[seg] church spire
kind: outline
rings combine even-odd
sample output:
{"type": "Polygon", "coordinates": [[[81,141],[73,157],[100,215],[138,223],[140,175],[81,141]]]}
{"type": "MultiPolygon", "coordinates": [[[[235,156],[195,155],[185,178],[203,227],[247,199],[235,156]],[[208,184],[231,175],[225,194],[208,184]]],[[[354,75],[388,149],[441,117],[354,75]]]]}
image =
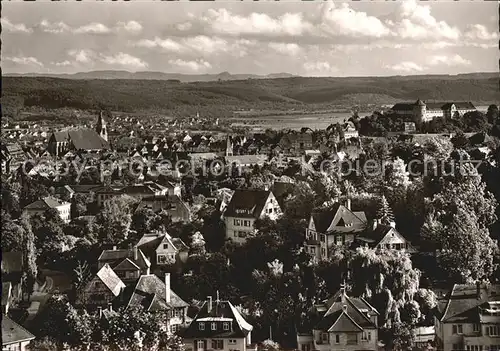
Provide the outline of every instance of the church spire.
{"type": "Polygon", "coordinates": [[[230,136],[228,134],[227,138],[226,149],[226,156],[233,156],[233,147],[230,136]]]}
{"type": "Polygon", "coordinates": [[[101,110],[99,114],[96,126],[96,131],[104,140],[108,141],[107,124],[107,123],[103,115],[103,111],[101,110]]]}

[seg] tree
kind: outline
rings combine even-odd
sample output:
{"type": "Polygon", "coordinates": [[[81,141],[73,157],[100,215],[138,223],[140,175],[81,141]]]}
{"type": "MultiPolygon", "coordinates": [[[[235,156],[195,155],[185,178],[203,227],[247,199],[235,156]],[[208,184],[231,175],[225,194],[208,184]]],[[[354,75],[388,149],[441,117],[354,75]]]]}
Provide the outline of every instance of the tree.
{"type": "Polygon", "coordinates": [[[454,148],[459,149],[464,149],[469,146],[469,140],[462,131],[459,131],[451,140],[451,141],[453,144],[454,148]]]}
{"type": "Polygon", "coordinates": [[[500,124],[499,113],[499,111],[498,106],[493,104],[488,107],[486,115],[487,119],[490,124],[500,124]]]}
{"type": "Polygon", "coordinates": [[[377,219],[379,219],[382,224],[390,225],[394,220],[394,216],[385,196],[386,195],[382,195],[380,202],[380,206],[379,209],[377,213],[377,219]]]}
{"type": "Polygon", "coordinates": [[[134,199],[127,196],[121,196],[112,198],[104,202],[103,210],[96,216],[97,223],[100,225],[100,237],[103,242],[111,244],[117,244],[127,239],[132,221],[131,208],[132,204],[136,202],[134,199]]]}
{"type": "Polygon", "coordinates": [[[389,187],[394,188],[399,188],[406,189],[411,183],[409,177],[409,173],[406,169],[406,165],[404,161],[397,157],[392,163],[388,165],[386,173],[386,180],[389,187]]]}
{"type": "Polygon", "coordinates": [[[23,214],[20,219],[20,225],[22,226],[23,230],[22,250],[24,266],[24,271],[26,274],[25,284],[23,292],[28,294],[29,297],[33,291],[34,284],[38,274],[38,270],[36,262],[37,260],[37,253],[35,243],[35,237],[30,223],[29,218],[26,214],[23,214]]]}
{"type": "Polygon", "coordinates": [[[191,239],[191,250],[192,254],[201,255],[205,254],[205,241],[203,235],[198,231],[193,234],[193,235],[191,239]]]}
{"type": "Polygon", "coordinates": [[[2,251],[6,252],[13,251],[21,251],[23,242],[24,234],[24,229],[18,224],[2,215],[2,230],[1,241],[2,251]]]}
{"type": "Polygon", "coordinates": [[[131,228],[136,231],[139,237],[146,233],[150,232],[157,221],[155,212],[151,209],[144,207],[136,210],[132,216],[132,223],[131,228]]]}

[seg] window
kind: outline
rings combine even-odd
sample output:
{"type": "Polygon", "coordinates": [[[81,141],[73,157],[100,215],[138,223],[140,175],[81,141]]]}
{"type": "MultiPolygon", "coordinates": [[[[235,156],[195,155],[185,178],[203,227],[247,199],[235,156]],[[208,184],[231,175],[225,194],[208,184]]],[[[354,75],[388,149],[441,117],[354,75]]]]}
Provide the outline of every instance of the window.
{"type": "Polygon", "coordinates": [[[201,331],[205,330],[205,324],[204,322],[200,322],[199,325],[199,330],[201,331]]]}
{"type": "Polygon", "coordinates": [[[174,324],[175,325],[171,325],[171,331],[172,333],[176,333],[178,328],[178,325],[174,324]]]}
{"type": "Polygon", "coordinates": [[[224,348],[223,341],[224,340],[212,340],[212,349],[218,350],[216,349],[222,349],[224,348]]]}
{"type": "Polygon", "coordinates": [[[322,338],[321,340],[326,343],[329,341],[329,337],[328,333],[322,333],[322,338]]]}
{"type": "Polygon", "coordinates": [[[321,242],[325,242],[326,244],[326,236],[323,234],[320,235],[320,240],[321,242]]]}
{"type": "Polygon", "coordinates": [[[335,343],[338,344],[340,343],[340,336],[341,335],[337,334],[335,336],[335,343]]]}
{"type": "Polygon", "coordinates": [[[166,262],[166,256],[164,255],[158,255],[157,258],[157,263],[161,264],[165,264],[166,262]]]}
{"type": "Polygon", "coordinates": [[[453,325],[452,327],[452,330],[453,334],[463,334],[463,329],[461,324],[457,325],[453,325]]]}
{"type": "Polygon", "coordinates": [[[314,246],[309,246],[309,251],[311,254],[315,254],[316,251],[314,246]]]}
{"type": "Polygon", "coordinates": [[[237,341],[234,339],[229,339],[229,345],[235,345],[237,341]]]}
{"type": "Polygon", "coordinates": [[[174,316],[176,317],[180,317],[181,313],[182,312],[178,309],[175,309],[174,312],[174,316]]]}
{"type": "Polygon", "coordinates": [[[371,332],[369,331],[364,331],[362,335],[362,340],[365,341],[371,341],[371,332]]]}
{"type": "Polygon", "coordinates": [[[217,329],[217,326],[215,322],[212,322],[211,325],[211,330],[213,331],[217,329]]]}
{"type": "Polygon", "coordinates": [[[228,322],[224,322],[223,325],[223,330],[227,331],[228,329],[229,331],[229,323],[228,322]]]}
{"type": "Polygon", "coordinates": [[[499,336],[500,334],[500,326],[496,325],[486,326],[486,334],[490,336],[499,336]]]}
{"type": "Polygon", "coordinates": [[[341,236],[336,236],[335,239],[336,245],[342,245],[343,241],[342,239],[344,238],[341,236]]]}
{"type": "Polygon", "coordinates": [[[166,243],[164,244],[163,245],[163,249],[165,249],[165,250],[169,248],[168,244],[166,243]]]}
{"type": "Polygon", "coordinates": [[[205,343],[204,342],[203,340],[198,340],[197,345],[197,349],[199,350],[203,350],[204,348],[205,343]]]}
{"type": "Polygon", "coordinates": [[[473,332],[480,332],[481,328],[480,324],[473,324],[473,332]]]}
{"type": "Polygon", "coordinates": [[[234,225],[236,226],[240,226],[241,222],[240,220],[236,219],[234,219],[234,225]]]}

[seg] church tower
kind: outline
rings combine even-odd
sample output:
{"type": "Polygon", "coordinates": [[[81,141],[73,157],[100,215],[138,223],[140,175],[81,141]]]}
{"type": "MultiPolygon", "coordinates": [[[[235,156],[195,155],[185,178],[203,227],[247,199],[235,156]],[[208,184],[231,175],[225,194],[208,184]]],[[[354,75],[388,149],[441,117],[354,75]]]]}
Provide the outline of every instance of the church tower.
{"type": "Polygon", "coordinates": [[[104,140],[108,141],[107,123],[103,115],[103,111],[100,111],[98,119],[96,126],[96,131],[104,140]]]}
{"type": "Polygon", "coordinates": [[[413,108],[414,116],[414,121],[418,124],[424,121],[425,121],[426,113],[426,106],[424,102],[419,99],[418,99],[414,105],[414,110],[413,108]]]}
{"type": "Polygon", "coordinates": [[[226,156],[233,156],[233,145],[231,141],[229,134],[227,137],[226,152],[226,156]]]}

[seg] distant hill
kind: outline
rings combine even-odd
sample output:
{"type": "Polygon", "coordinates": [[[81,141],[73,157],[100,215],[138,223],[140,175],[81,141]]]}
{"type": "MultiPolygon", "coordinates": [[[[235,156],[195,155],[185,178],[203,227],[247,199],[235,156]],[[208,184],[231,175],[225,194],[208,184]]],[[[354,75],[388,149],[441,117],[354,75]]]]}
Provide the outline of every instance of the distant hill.
{"type": "Polygon", "coordinates": [[[238,74],[231,74],[228,72],[224,72],[217,74],[193,74],[193,75],[174,73],[169,73],[149,71],[130,72],[122,70],[105,70],[103,71],[98,71],[80,72],[72,74],[55,74],[33,73],[18,74],[14,73],[10,74],[4,74],[4,76],[17,77],[43,77],[69,79],[83,79],[87,80],[92,79],[117,79],[140,80],[177,80],[181,82],[200,82],[224,80],[266,79],[273,78],[287,78],[295,76],[287,73],[281,73],[266,75],[238,74]]]}
{"type": "MultiPolygon", "coordinates": [[[[106,108],[116,111],[139,112],[144,110],[181,115],[195,112],[202,107],[204,115],[229,116],[235,109],[289,109],[293,108],[310,109],[334,106],[351,107],[355,105],[391,104],[397,101],[413,101],[419,98],[425,101],[471,101],[479,106],[498,102],[498,74],[490,73],[477,73],[457,76],[413,76],[322,78],[298,77],[247,79],[240,80],[202,81],[183,83],[179,82],[178,76],[164,74],[165,80],[136,79],[82,79],[66,79],[47,77],[20,77],[4,76],[2,82],[2,107],[4,111],[19,108],[33,106],[52,109],[64,107],[82,109],[106,108]]],[[[108,71],[108,77],[131,73],[118,71],[108,71]]],[[[133,75],[151,75],[155,72],[140,72],[133,75]]],[[[212,76],[237,77],[228,73],[212,76]]],[[[92,73],[102,77],[103,73],[92,73]]]]}

